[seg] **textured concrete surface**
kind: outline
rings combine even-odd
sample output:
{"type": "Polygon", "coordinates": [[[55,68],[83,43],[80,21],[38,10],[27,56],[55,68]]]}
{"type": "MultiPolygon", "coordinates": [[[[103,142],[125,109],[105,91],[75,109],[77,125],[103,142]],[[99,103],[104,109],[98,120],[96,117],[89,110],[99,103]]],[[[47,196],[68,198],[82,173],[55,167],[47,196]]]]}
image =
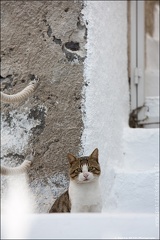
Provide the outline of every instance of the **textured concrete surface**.
{"type": "Polygon", "coordinates": [[[80,140],[83,127],[81,112],[81,94],[83,83],[83,62],[85,57],[86,29],[82,21],[81,10],[83,6],[80,1],[1,1],[1,88],[5,93],[12,94],[16,93],[24,88],[36,74],[40,79],[40,83],[35,93],[27,100],[21,103],[13,104],[2,104],[1,108],[3,115],[2,121],[4,126],[2,140],[3,144],[2,155],[2,163],[12,166],[17,165],[22,162],[32,148],[35,152],[35,156],[33,164],[29,172],[29,183],[34,194],[35,194],[38,207],[37,212],[47,212],[53,200],[68,184],[68,162],[66,156],[70,151],[77,155],[80,150],[80,140]],[[24,135],[28,135],[27,141],[24,135]],[[5,139],[8,135],[8,141],[5,139]]]}

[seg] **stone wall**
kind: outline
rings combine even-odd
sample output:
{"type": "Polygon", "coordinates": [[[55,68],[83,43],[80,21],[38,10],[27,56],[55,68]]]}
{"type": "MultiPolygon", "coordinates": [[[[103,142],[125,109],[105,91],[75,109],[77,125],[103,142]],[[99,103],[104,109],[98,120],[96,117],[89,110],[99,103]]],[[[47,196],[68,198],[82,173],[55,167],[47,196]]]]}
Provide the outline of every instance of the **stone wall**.
{"type": "MultiPolygon", "coordinates": [[[[8,94],[13,94],[21,90],[37,75],[40,80],[39,86],[33,95],[25,101],[15,104],[1,104],[2,118],[2,154],[1,159],[2,163],[8,166],[16,166],[20,164],[31,151],[33,149],[35,152],[34,160],[31,168],[28,173],[29,179],[29,184],[36,198],[37,212],[47,212],[53,202],[53,198],[60,194],[68,185],[68,162],[66,156],[68,152],[72,152],[77,155],[81,149],[81,137],[83,126],[81,114],[81,107],[83,80],[83,62],[85,58],[86,29],[82,19],[81,11],[84,4],[80,1],[1,1],[1,90],[8,94]]],[[[4,192],[5,180],[2,189],[4,192]]]]}

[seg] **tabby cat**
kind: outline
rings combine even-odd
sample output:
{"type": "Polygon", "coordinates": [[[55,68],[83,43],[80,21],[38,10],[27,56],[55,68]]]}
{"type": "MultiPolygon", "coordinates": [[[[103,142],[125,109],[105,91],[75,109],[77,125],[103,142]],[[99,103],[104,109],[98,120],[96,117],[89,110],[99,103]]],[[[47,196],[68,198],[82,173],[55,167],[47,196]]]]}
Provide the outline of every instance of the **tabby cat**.
{"type": "Polygon", "coordinates": [[[70,178],[69,189],[60,196],[54,203],[49,212],[50,213],[62,213],[69,212],[73,213],[88,212],[101,212],[102,206],[101,194],[100,190],[99,181],[99,177],[101,172],[99,163],[98,158],[98,149],[96,148],[90,156],[80,157],[79,158],[69,153],[67,156],[70,164],[69,171],[70,178]]]}

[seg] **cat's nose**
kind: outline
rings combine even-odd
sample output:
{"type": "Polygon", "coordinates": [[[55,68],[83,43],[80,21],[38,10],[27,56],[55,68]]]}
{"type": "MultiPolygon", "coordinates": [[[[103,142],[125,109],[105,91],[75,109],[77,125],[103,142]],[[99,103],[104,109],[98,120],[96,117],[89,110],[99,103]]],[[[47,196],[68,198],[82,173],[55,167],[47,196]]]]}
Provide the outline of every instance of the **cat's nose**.
{"type": "Polygon", "coordinates": [[[83,173],[83,176],[86,178],[88,178],[89,174],[86,172],[87,173],[83,173]]]}

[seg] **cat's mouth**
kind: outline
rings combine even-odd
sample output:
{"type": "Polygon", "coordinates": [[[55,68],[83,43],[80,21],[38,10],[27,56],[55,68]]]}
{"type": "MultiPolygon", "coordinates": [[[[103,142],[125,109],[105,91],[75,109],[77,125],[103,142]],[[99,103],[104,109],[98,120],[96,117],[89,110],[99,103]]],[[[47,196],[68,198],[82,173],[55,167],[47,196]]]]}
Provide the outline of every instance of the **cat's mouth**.
{"type": "Polygon", "coordinates": [[[89,183],[93,181],[93,179],[91,178],[85,178],[83,179],[76,179],[78,180],[77,183],[83,183],[81,184],[85,183],[83,184],[88,183],[89,183]]]}
{"type": "Polygon", "coordinates": [[[88,181],[90,179],[86,179],[86,178],[82,181],[88,181]]]}
{"type": "Polygon", "coordinates": [[[86,178],[81,182],[87,182],[85,183],[90,182],[94,179],[86,178]]]}

